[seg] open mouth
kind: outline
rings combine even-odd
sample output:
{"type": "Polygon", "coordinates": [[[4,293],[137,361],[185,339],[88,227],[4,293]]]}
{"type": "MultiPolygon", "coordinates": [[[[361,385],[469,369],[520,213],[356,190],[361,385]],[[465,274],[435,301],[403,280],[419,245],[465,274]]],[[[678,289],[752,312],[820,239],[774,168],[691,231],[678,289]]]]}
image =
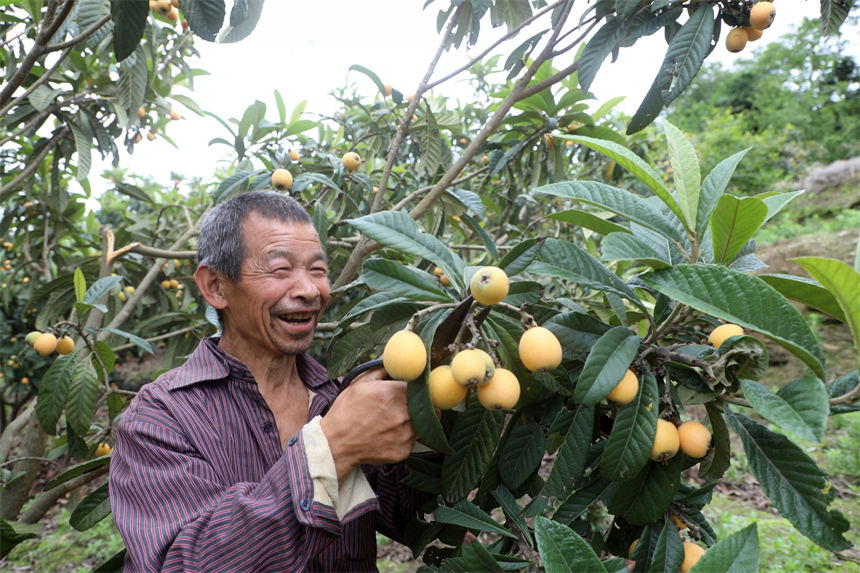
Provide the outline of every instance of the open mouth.
{"type": "Polygon", "coordinates": [[[296,313],[289,313],[276,315],[279,319],[287,323],[297,325],[302,325],[307,324],[313,321],[315,313],[311,312],[298,312],[296,313]]]}

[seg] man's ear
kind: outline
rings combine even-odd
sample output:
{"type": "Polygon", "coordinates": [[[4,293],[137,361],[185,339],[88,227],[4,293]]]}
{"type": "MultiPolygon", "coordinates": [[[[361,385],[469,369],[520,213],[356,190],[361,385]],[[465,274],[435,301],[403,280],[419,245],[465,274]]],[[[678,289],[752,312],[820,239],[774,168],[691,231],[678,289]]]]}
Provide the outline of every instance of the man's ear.
{"type": "Polygon", "coordinates": [[[220,273],[211,268],[206,265],[199,265],[194,274],[194,279],[204,299],[213,307],[218,310],[222,310],[228,306],[224,292],[224,283],[227,279],[220,273]]]}

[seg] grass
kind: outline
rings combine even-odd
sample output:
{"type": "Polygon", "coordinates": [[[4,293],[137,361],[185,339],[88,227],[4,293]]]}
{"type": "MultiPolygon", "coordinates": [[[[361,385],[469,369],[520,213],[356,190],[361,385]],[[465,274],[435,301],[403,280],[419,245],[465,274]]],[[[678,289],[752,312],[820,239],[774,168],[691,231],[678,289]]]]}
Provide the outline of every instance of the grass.
{"type": "Polygon", "coordinates": [[[46,535],[25,541],[15,547],[4,562],[0,563],[0,569],[7,571],[49,571],[53,573],[88,573],[110,558],[124,547],[118,531],[110,517],[104,519],[93,527],[80,533],[69,525],[70,511],[64,506],[56,515],[53,522],[55,529],[46,535]]]}

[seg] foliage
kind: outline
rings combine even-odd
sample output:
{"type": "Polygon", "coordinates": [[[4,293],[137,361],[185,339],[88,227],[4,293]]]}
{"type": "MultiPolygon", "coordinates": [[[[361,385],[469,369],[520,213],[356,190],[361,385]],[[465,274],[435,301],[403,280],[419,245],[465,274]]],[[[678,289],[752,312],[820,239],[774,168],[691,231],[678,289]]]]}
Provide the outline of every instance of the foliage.
{"type": "MultiPolygon", "coordinates": [[[[706,64],[690,85],[689,89],[673,103],[669,111],[670,120],[692,136],[705,162],[711,162],[741,147],[752,147],[749,157],[740,168],[736,184],[744,194],[774,188],[774,183],[797,177],[800,164],[826,163],[860,154],[860,91],[860,64],[846,51],[848,35],[821,37],[817,32],[817,23],[807,19],[797,29],[757,49],[752,57],[738,59],[726,70],[718,64],[706,64]]],[[[849,30],[856,34],[856,20],[851,20],[849,30]]]]}
{"type": "MultiPolygon", "coordinates": [[[[119,373],[157,351],[162,368],[172,367],[218,325],[215,315],[189,287],[197,225],[208,208],[239,192],[269,187],[274,167],[290,168],[294,178],[289,192],[306,206],[327,249],[335,289],[316,351],[335,376],[377,353],[388,336],[406,324],[420,333],[435,364],[446,360],[452,346],[480,345],[517,375],[523,390],[515,412],[485,411],[474,398],[437,419],[423,377],[410,383],[409,412],[424,441],[446,454],[441,465],[410,460],[409,484],[439,496],[426,512],[435,518],[409,524],[412,549],[423,551],[428,567],[523,569],[537,552],[548,569],[582,563],[616,570],[634,535],[644,540],[635,554],[640,568],[678,562],[680,552],[670,517],[680,516],[691,525],[689,536],[713,546],[706,559],[716,568],[756,562],[754,526],[718,542],[702,513],[714,482],[729,467],[728,426],[743,436],[750,467],[788,518],[806,535],[833,552],[845,548],[846,521],[829,507],[824,473],[789,439],[730,409],[760,399],[762,413],[796,434],[798,428],[819,438],[824,416],[852,411],[860,387],[855,371],[828,386],[825,356],[790,298],[822,308],[857,332],[856,269],[809,256],[802,262],[818,280],[759,276],[752,237],[794,195],[765,193],[743,198],[726,192],[745,151],[721,159],[704,177],[693,144],[673,124],[664,124],[666,171],[635,151],[650,135],[625,138],[609,116],[618,99],[589,112],[589,85],[608,54],[662,28],[670,43],[660,76],[627,130],[638,132],[689,85],[723,23],[739,22],[748,8],[735,2],[703,2],[688,14],[667,1],[601,3],[577,18],[571,2],[458,2],[440,9],[441,51],[472,43],[490,26],[502,29],[503,57],[476,58],[467,72],[479,98],[464,105],[433,92],[450,77],[435,77],[435,63],[410,98],[388,88],[370,68],[352,67],[379,90],[370,95],[344,89],[336,93],[343,108],[326,121],[309,121],[303,103],[288,111],[277,91],[275,111],[258,100],[229,121],[208,114],[172,90],[202,72],[186,65],[196,38],[233,42],[252,31],[262,0],[232,3],[229,20],[223,0],[182,0],[188,31],[143,8],[142,1],[54,0],[8,2],[0,19],[8,79],[0,94],[2,232],[9,261],[3,265],[3,335],[15,341],[3,346],[0,520],[6,553],[26,538],[61,497],[104,478],[111,456],[96,456],[96,445],[111,441],[113,424],[135,392],[119,373]],[[88,182],[92,149],[119,161],[118,142],[132,152],[146,133],[166,137],[174,100],[219,122],[225,133],[211,143],[232,148],[236,162],[213,183],[177,178],[174,189],[162,189],[114,164],[111,192],[92,198],[88,182]],[[690,404],[706,404],[715,444],[699,469],[710,482],[699,489],[680,482],[681,471],[698,463],[680,454],[663,464],[648,459],[658,415],[677,422],[690,404]],[[810,371],[790,392],[772,396],[752,385],[767,365],[765,346],[754,336],[736,337],[716,350],[703,344],[707,330],[719,320],[732,321],[776,342],[810,371]],[[564,362],[551,372],[529,373],[520,364],[516,340],[534,322],[553,330],[565,348],[564,362]],[[465,288],[477,266],[494,262],[516,279],[504,304],[477,307],[465,288]],[[76,351],[61,357],[38,355],[21,341],[33,329],[74,336],[76,351]],[[630,366],[639,374],[640,394],[620,408],[604,402],[613,379],[630,366]],[[361,169],[347,172],[339,159],[346,150],[361,154],[361,169]],[[462,543],[466,530],[490,532],[491,543],[462,543]],[[546,453],[558,453],[546,482],[539,467],[546,453]],[[519,33],[534,22],[544,30],[517,45],[519,33]],[[587,509],[598,501],[608,528],[587,509]],[[432,267],[444,271],[452,286],[441,286],[432,267]],[[805,469],[801,478],[783,471],[789,466],[805,469]],[[508,76],[500,85],[487,80],[498,72],[508,76]],[[576,36],[593,33],[582,51],[576,36]]],[[[70,525],[85,530],[108,517],[105,485],[92,490],[69,518],[70,525]]],[[[822,0],[823,30],[833,33],[848,15],[841,2],[822,0]]]]}

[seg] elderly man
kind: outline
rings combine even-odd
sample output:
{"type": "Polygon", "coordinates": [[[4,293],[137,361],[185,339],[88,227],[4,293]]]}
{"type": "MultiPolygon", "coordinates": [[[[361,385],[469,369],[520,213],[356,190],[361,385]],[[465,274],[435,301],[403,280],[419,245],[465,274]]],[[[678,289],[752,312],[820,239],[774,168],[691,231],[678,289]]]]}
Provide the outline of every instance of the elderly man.
{"type": "Polygon", "coordinates": [[[406,383],[385,379],[382,371],[361,376],[338,396],[338,385],[327,378],[326,370],[306,353],[330,295],[326,255],[308,215],[293,199],[273,192],[243,193],[211,210],[203,219],[198,241],[198,266],[194,278],[204,298],[218,311],[223,329],[219,337],[203,339],[184,365],[165,373],[142,388],[120,420],[110,474],[110,501],[116,523],[127,546],[126,571],[220,571],[375,570],[375,530],[397,539],[420,496],[400,484],[402,461],[410,454],[416,436],[406,408],[406,383]]]}

